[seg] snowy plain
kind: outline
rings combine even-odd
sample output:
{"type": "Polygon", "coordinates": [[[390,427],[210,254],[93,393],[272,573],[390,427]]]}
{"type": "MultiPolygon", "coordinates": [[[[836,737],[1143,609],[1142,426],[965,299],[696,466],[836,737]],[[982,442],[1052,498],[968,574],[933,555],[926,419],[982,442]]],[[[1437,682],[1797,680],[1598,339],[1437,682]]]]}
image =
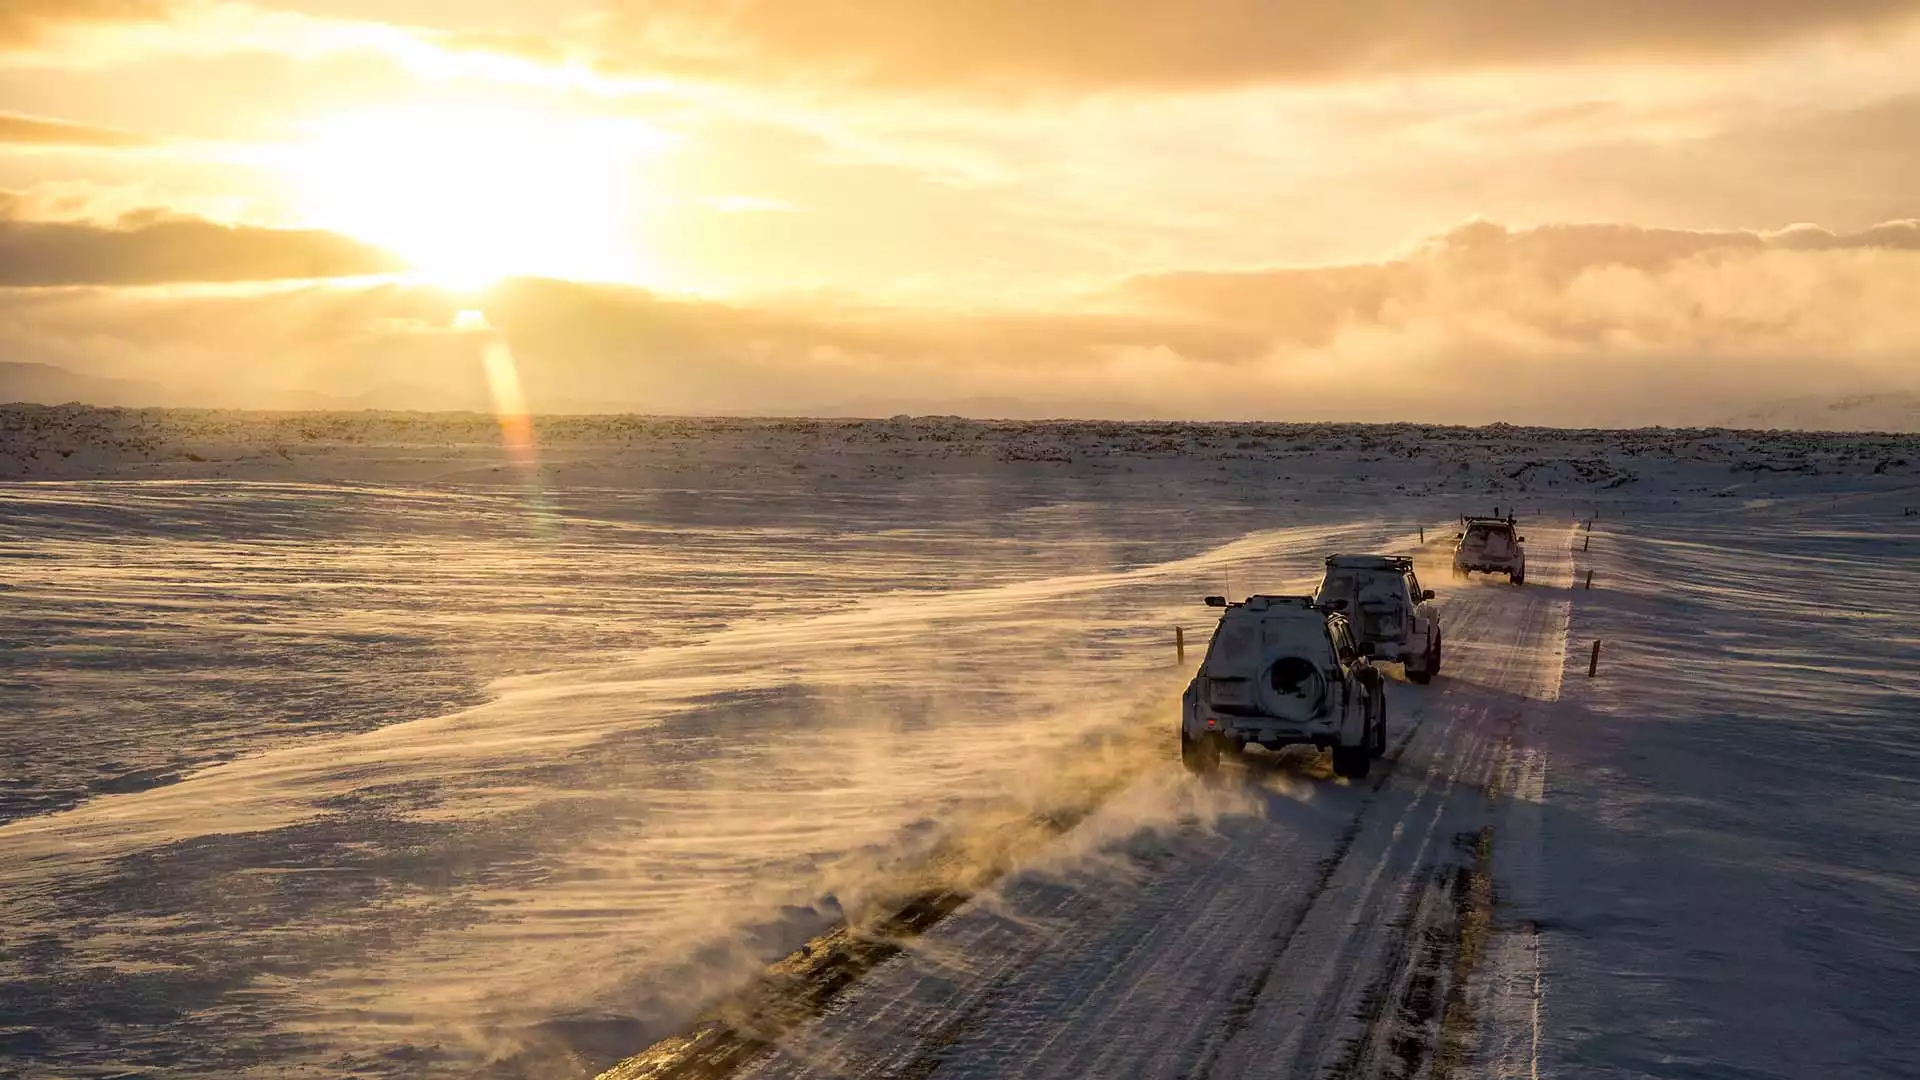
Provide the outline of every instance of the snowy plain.
{"type": "Polygon", "coordinates": [[[0,408],[0,928],[0,1076],[660,1076],[624,1059],[715,1014],[771,960],[890,901],[906,880],[1007,861],[1012,827],[1050,814],[1072,821],[813,1015],[762,1032],[740,1075],[1897,1076],[1917,1060],[1920,756],[1920,439],[1911,436],[1356,426],[549,418],[519,453],[484,415],[214,413],[0,408]],[[1442,600],[1450,667],[1431,687],[1393,686],[1393,766],[1352,787],[1292,754],[1199,784],[1172,757],[1176,625],[1196,661],[1210,622],[1201,595],[1305,589],[1337,550],[1415,552],[1442,600]],[[1530,583],[1450,582],[1441,568],[1450,520],[1517,507],[1530,538],[1530,583]],[[1604,639],[1601,678],[1586,679],[1586,647],[1604,639]]]}

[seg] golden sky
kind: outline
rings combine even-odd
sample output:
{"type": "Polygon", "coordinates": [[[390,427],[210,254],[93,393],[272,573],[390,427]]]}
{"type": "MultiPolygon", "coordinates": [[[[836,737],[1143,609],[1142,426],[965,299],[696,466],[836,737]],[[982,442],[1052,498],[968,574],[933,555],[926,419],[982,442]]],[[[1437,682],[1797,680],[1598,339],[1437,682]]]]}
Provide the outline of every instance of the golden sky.
{"type": "Polygon", "coordinates": [[[1124,415],[1645,423],[1711,420],[1758,400],[1920,387],[1920,3],[1906,0],[1356,0],[1331,6],[1275,0],[1051,0],[0,0],[0,360],[159,384],[172,399],[216,403],[480,404],[478,336],[504,334],[535,408],[787,412],[829,407],[1124,415]],[[496,331],[456,320],[476,306],[496,331]]]}

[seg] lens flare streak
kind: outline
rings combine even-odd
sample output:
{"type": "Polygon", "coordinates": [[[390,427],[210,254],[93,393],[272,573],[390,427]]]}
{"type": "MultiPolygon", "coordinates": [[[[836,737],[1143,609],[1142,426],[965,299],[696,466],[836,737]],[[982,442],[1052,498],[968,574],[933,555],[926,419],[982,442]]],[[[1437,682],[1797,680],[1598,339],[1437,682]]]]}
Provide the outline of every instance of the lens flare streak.
{"type": "Polygon", "coordinates": [[[486,336],[481,352],[481,362],[508,457],[524,483],[537,532],[550,538],[555,530],[553,515],[540,481],[540,466],[531,416],[511,348],[501,335],[491,327],[482,312],[467,309],[457,316],[455,327],[486,336]]]}

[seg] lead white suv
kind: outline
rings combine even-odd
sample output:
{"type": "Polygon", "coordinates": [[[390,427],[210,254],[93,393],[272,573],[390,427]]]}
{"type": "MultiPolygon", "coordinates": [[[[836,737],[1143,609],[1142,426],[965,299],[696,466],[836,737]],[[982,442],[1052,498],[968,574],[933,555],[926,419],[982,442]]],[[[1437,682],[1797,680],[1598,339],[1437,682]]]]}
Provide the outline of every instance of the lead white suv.
{"type": "Polygon", "coordinates": [[[1326,558],[1324,578],[1313,599],[1317,604],[1345,614],[1360,643],[1372,645],[1374,660],[1400,661],[1410,682],[1427,685],[1441,668],[1442,638],[1432,590],[1422,589],[1410,557],[1379,555],[1333,555],[1326,558]]]}
{"type": "Polygon", "coordinates": [[[1513,518],[1463,516],[1462,531],[1456,535],[1456,543],[1453,554],[1453,569],[1455,577],[1464,578],[1475,572],[1504,573],[1514,585],[1524,584],[1525,574],[1524,537],[1518,535],[1513,518]]]}
{"type": "Polygon", "coordinates": [[[1180,735],[1182,761],[1195,772],[1211,772],[1224,752],[1236,754],[1252,743],[1274,750],[1286,745],[1308,743],[1331,750],[1334,773],[1356,779],[1368,775],[1371,759],[1383,755],[1387,745],[1385,683],[1368,658],[1372,649],[1356,640],[1345,617],[1314,604],[1311,597],[1261,596],[1230,604],[1222,596],[1207,597],[1208,606],[1224,608],[1201,667],[1183,695],[1180,735]]]}

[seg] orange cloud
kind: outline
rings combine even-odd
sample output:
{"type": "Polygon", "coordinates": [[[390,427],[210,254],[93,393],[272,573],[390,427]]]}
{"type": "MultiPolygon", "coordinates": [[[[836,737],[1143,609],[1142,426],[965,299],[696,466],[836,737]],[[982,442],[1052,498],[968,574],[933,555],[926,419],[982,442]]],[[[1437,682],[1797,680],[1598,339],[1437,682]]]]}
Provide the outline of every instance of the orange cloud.
{"type": "Polygon", "coordinates": [[[0,112],[0,144],[21,146],[120,149],[153,145],[154,140],[136,133],[113,128],[100,127],[0,112]]]}
{"type": "MultiPolygon", "coordinates": [[[[959,411],[991,398],[997,411],[1086,416],[1495,421],[1622,425],[1710,423],[1782,398],[1920,389],[1920,258],[1912,221],[1858,231],[1699,232],[1572,224],[1524,231],[1476,222],[1438,236],[1404,259],[1379,264],[1252,272],[1206,272],[1136,277],[1069,310],[979,312],[893,309],[848,302],[722,303],[666,297],[627,287],[520,279],[495,288],[483,303],[488,320],[510,341],[529,403],[538,412],[630,411],[679,412],[959,411]]],[[[184,400],[256,405],[372,401],[416,407],[475,407],[479,354],[453,323],[458,304],[429,287],[259,289],[238,295],[125,295],[115,290],[0,290],[0,350],[17,361],[55,364],[92,375],[162,381],[184,400]]]]}
{"type": "Polygon", "coordinates": [[[1912,0],[1839,0],[1816,4],[1793,0],[1622,0],[1607,4],[1521,0],[1363,0],[1334,4],[1200,0],[1182,4],[1065,0],[1039,5],[1013,0],[899,0],[882,4],[853,4],[838,0],[624,0],[606,40],[630,66],[750,78],[763,75],[899,87],[1209,87],[1405,72],[1537,65],[1571,60],[1700,56],[1742,51],[1816,33],[1872,31],[1915,18],[1920,9],[1912,0]]]}
{"type": "Polygon", "coordinates": [[[1909,350],[1920,350],[1920,317],[1899,298],[1920,284],[1920,221],[1896,221],[1848,234],[1804,225],[1776,232],[1657,229],[1615,224],[1557,224],[1523,231],[1477,221],[1435,237],[1406,259],[1373,265],[1294,270],[1154,275],[1132,279],[1119,292],[1137,310],[1262,331],[1285,351],[1333,350],[1358,354],[1364,346],[1380,349],[1375,359],[1415,356],[1424,346],[1486,344],[1501,352],[1542,357],[1591,354],[1600,361],[1625,356],[1698,357],[1704,367],[1713,356],[1845,358],[1886,376],[1914,370],[1909,350]]]}
{"type": "Polygon", "coordinates": [[[306,279],[390,273],[406,268],[397,258],[361,243],[327,232],[230,226],[156,209],[127,214],[109,226],[90,222],[35,220],[22,216],[23,200],[16,195],[0,192],[0,288],[84,285],[129,285],[306,279]]]}
{"type": "MultiPolygon", "coordinates": [[[[1013,312],[907,311],[849,304],[727,304],[662,297],[632,288],[521,280],[497,287],[484,303],[488,318],[511,342],[529,400],[536,411],[811,412],[862,407],[952,412],[987,397],[1038,414],[1120,417],[1495,420],[1580,424],[1707,423],[1782,397],[1919,389],[1920,252],[1909,247],[1912,222],[1847,234],[1707,232],[1576,225],[1517,231],[1479,222],[1437,237],[1408,258],[1383,264],[1245,273],[1194,273],[1136,278],[1078,310],[1013,312]]],[[[404,402],[412,407],[472,407],[477,356],[451,327],[452,301],[426,287],[383,287],[123,300],[114,293],[0,295],[7,354],[104,375],[219,388],[223,404],[284,404],[292,392],[404,402]]]]}
{"type": "Polygon", "coordinates": [[[153,21],[165,18],[172,4],[169,0],[6,0],[0,7],[0,45],[31,45],[62,25],[153,21]]]}

